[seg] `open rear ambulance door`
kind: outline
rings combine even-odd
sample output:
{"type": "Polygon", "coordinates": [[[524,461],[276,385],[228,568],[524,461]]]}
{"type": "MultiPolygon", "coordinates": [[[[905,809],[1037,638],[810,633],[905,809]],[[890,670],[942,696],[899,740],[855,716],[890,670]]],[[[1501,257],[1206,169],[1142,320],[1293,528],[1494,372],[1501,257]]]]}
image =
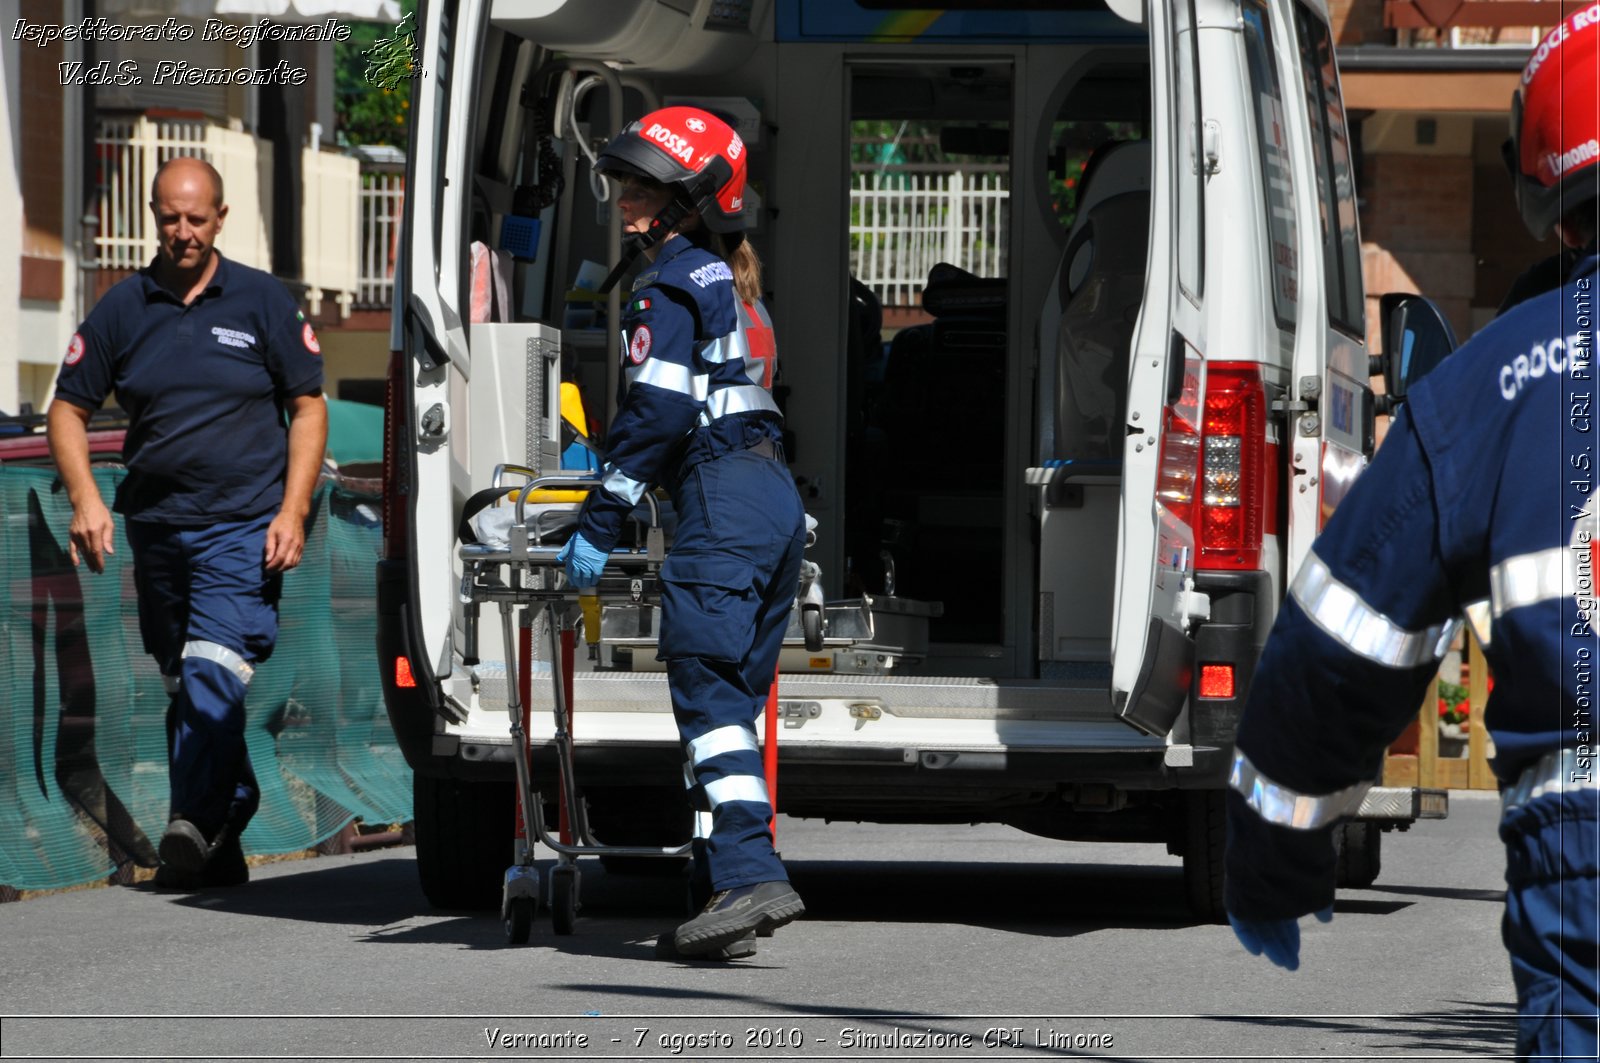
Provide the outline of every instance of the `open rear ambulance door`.
{"type": "Polygon", "coordinates": [[[475,0],[424,0],[419,11],[420,47],[416,58],[422,70],[415,89],[414,123],[407,168],[405,260],[398,309],[403,316],[402,352],[411,400],[403,410],[410,445],[399,448],[413,460],[404,506],[408,518],[411,577],[410,656],[417,683],[426,691],[451,671],[455,568],[444,559],[453,558],[458,497],[466,489],[466,384],[471,374],[466,335],[464,249],[469,247],[467,193],[478,58],[489,5],[475,0]]]}
{"type": "Polygon", "coordinates": [[[1167,735],[1188,700],[1194,663],[1191,623],[1204,616],[1203,598],[1194,594],[1195,542],[1191,513],[1196,503],[1203,368],[1200,305],[1203,259],[1204,128],[1200,116],[1192,0],[1153,0],[1143,5],[1151,45],[1152,109],[1150,246],[1143,303],[1133,337],[1126,419],[1112,651],[1112,701],[1118,715],[1148,734],[1167,735]]]}

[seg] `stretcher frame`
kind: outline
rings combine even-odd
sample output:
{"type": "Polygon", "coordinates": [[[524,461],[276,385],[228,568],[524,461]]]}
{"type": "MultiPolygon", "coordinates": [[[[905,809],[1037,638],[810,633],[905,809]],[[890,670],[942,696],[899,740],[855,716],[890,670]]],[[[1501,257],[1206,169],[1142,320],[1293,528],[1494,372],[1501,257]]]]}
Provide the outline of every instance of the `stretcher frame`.
{"type": "MultiPolygon", "coordinates": [[[[555,851],[558,860],[551,872],[549,904],[556,933],[571,934],[580,905],[578,856],[591,854],[652,858],[680,858],[690,853],[690,843],[675,847],[615,846],[594,839],[573,764],[572,721],[572,682],[576,621],[581,611],[579,590],[567,584],[558,554],[562,543],[544,544],[548,532],[529,527],[527,504],[541,492],[587,491],[601,482],[591,476],[543,476],[524,466],[506,464],[495,467],[494,488],[518,492],[507,544],[463,543],[457,549],[464,566],[461,586],[466,654],[477,657],[479,609],[485,602],[498,605],[502,621],[507,682],[507,708],[516,774],[517,816],[514,862],[504,876],[501,915],[510,944],[527,943],[540,899],[540,876],[534,861],[535,840],[555,851]],[[534,790],[530,760],[531,669],[528,665],[534,622],[540,613],[548,614],[559,813],[558,831],[552,832],[544,816],[542,794],[534,790]],[[502,486],[507,473],[523,476],[527,482],[519,488],[502,486]]],[[[650,517],[640,544],[613,549],[594,593],[602,608],[607,601],[659,605],[658,578],[666,553],[657,500],[646,494],[650,517]]]]}

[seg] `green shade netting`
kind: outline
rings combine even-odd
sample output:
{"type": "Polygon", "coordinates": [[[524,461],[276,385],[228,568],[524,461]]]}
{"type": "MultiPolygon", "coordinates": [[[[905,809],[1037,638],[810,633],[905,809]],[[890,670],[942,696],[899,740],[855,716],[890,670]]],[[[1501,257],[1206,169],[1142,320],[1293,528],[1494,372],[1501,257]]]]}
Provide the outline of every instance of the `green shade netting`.
{"type": "MultiPolygon", "coordinates": [[[[168,698],[139,637],[130,552],[119,520],[114,551],[102,575],[71,567],[65,548],[71,509],[52,469],[0,468],[0,577],[7,592],[0,602],[0,883],[21,889],[59,888],[103,878],[129,858],[149,867],[166,816],[168,793],[164,721],[168,698]]],[[[249,853],[281,853],[307,849],[358,817],[376,824],[411,819],[410,774],[394,741],[383,706],[375,653],[374,571],[379,539],[376,500],[324,481],[316,494],[304,561],[285,577],[278,648],[257,670],[247,701],[247,742],[262,792],[261,808],[242,839],[249,853]]],[[[96,470],[103,496],[112,497],[122,469],[96,470]]]]}
{"type": "Polygon", "coordinates": [[[341,466],[354,464],[378,462],[382,460],[384,416],[383,409],[376,405],[329,398],[327,402],[329,422],[327,450],[341,466]]]}

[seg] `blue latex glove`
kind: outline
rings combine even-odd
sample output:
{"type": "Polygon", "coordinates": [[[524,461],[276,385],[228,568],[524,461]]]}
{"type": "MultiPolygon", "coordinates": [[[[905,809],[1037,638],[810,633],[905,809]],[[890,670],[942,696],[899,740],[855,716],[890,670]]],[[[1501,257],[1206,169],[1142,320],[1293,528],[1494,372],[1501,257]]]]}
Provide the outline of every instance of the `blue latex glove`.
{"type": "MultiPolygon", "coordinates": [[[[1244,919],[1228,913],[1229,921],[1239,941],[1250,955],[1265,955],[1272,963],[1289,971],[1295,971],[1299,965],[1300,929],[1297,919],[1265,920],[1244,919]]],[[[1332,918],[1332,905],[1313,914],[1319,922],[1328,923],[1332,918]]]]}
{"type": "Polygon", "coordinates": [[[587,589],[597,585],[608,557],[607,553],[598,549],[588,542],[581,533],[575,531],[557,555],[557,560],[563,563],[569,582],[578,589],[587,589]]]}

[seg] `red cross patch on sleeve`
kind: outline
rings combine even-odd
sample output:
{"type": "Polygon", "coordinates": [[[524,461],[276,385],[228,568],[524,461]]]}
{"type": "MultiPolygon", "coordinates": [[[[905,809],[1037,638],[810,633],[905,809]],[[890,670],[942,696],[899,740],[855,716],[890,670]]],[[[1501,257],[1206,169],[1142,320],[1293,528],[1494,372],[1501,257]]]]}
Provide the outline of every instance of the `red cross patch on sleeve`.
{"type": "Polygon", "coordinates": [[[634,330],[628,346],[628,353],[629,359],[634,366],[641,365],[648,357],[652,342],[651,332],[648,326],[640,325],[634,330]]]}

